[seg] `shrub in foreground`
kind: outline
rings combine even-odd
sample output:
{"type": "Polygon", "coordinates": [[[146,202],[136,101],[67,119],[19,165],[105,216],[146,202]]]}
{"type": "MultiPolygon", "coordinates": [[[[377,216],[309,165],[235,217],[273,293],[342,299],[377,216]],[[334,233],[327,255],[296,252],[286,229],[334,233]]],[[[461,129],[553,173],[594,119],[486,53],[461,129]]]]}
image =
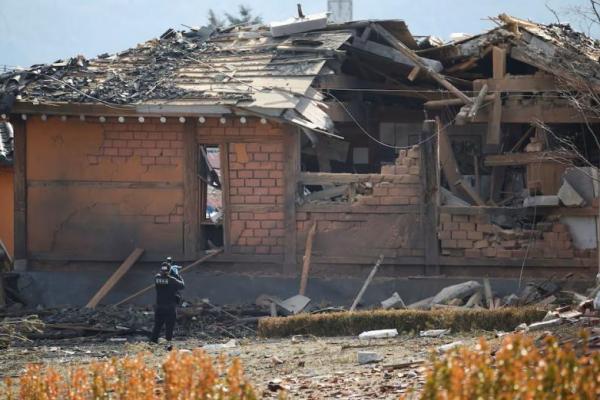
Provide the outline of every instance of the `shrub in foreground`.
{"type": "Polygon", "coordinates": [[[364,331],[380,329],[391,329],[395,328],[400,332],[406,332],[433,329],[449,328],[454,332],[481,330],[512,330],[521,323],[529,323],[541,320],[547,312],[531,308],[502,308],[493,310],[457,309],[442,309],[429,311],[421,310],[382,310],[350,312],[341,312],[325,314],[301,314],[289,317],[282,317],[264,318],[259,321],[258,334],[264,337],[285,337],[297,334],[310,334],[318,336],[350,336],[357,335],[364,331]]]}
{"type": "Polygon", "coordinates": [[[162,366],[164,378],[158,378],[156,369],[150,365],[143,354],[135,356],[103,362],[96,362],[89,365],[71,367],[65,374],[61,374],[51,367],[45,368],[40,365],[29,365],[18,381],[18,385],[8,378],[0,388],[0,398],[11,400],[97,400],[101,399],[130,400],[250,400],[257,399],[253,389],[245,379],[239,360],[234,359],[228,367],[223,357],[215,361],[200,349],[190,353],[171,352],[162,366]]]}
{"type": "Polygon", "coordinates": [[[422,400],[455,399],[499,400],[530,399],[596,400],[600,398],[600,352],[587,354],[587,349],[583,349],[583,355],[578,356],[570,345],[561,346],[554,337],[547,338],[544,346],[538,349],[531,338],[521,335],[514,335],[506,338],[498,351],[492,356],[489,345],[483,340],[473,349],[465,347],[454,350],[442,358],[435,360],[420,394],[407,398],[417,398],[422,400]]]}

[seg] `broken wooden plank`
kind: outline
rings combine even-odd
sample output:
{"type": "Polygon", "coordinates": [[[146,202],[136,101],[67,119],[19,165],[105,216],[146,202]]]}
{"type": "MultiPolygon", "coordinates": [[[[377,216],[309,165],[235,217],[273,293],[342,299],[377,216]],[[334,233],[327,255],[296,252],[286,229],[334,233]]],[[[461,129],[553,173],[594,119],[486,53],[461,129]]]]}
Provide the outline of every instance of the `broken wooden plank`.
{"type": "Polygon", "coordinates": [[[475,91],[480,90],[483,85],[488,85],[489,91],[494,92],[498,91],[511,93],[534,92],[560,92],[559,88],[554,77],[550,75],[543,76],[531,75],[520,75],[518,76],[508,76],[498,79],[489,79],[473,80],[473,86],[475,91]]]}
{"type": "Polygon", "coordinates": [[[524,165],[543,162],[559,161],[572,159],[576,159],[577,155],[571,152],[565,151],[548,151],[544,152],[518,153],[510,153],[485,156],[484,165],[489,167],[502,166],[507,166],[524,165]]]}
{"type": "Polygon", "coordinates": [[[474,190],[470,184],[463,179],[459,179],[455,184],[455,186],[460,187],[472,200],[476,205],[480,206],[484,206],[485,202],[481,199],[480,195],[474,190]]]}
{"type": "Polygon", "coordinates": [[[474,119],[478,112],[486,96],[488,91],[488,87],[486,83],[480,90],[478,95],[472,105],[467,115],[467,116],[471,121],[474,119]]]}
{"type": "Polygon", "coordinates": [[[144,249],[140,248],[136,248],[126,259],[111,276],[86,305],[87,308],[95,308],[98,304],[108,293],[120,280],[138,260],[142,255],[144,253],[144,249]]]}
{"type": "MultiPolygon", "coordinates": [[[[428,109],[434,109],[447,107],[454,106],[461,106],[465,104],[461,99],[451,98],[453,99],[431,100],[424,103],[424,107],[428,109]]],[[[484,97],[484,101],[488,102],[494,100],[494,95],[488,94],[484,97]]],[[[475,99],[472,100],[475,101],[475,99]]]]}
{"type": "Polygon", "coordinates": [[[521,137],[515,144],[515,145],[507,152],[512,153],[518,150],[525,141],[534,130],[534,126],[532,124],[521,137]]]}
{"type": "MultiPolygon", "coordinates": [[[[223,252],[224,248],[220,248],[215,251],[201,258],[192,263],[180,270],[180,273],[186,272],[188,270],[210,259],[223,252]]],[[[153,284],[144,288],[115,304],[115,306],[119,306],[141,295],[154,288],[156,286],[153,284]]]]}
{"type": "Polygon", "coordinates": [[[446,80],[444,76],[435,71],[429,66],[418,56],[411,50],[398,40],[382,26],[377,24],[371,24],[370,26],[390,44],[394,48],[413,61],[416,66],[418,66],[431,76],[438,83],[464,102],[466,104],[470,104],[473,102],[471,98],[466,95],[447,80],[446,80]]]}
{"type": "Polygon", "coordinates": [[[384,256],[380,254],[379,258],[374,266],[355,299],[349,311],[349,312],[353,312],[356,308],[358,304],[361,300],[366,290],[373,279],[379,267],[384,260],[384,256]]]}
{"type": "Polygon", "coordinates": [[[330,200],[331,199],[348,193],[349,189],[349,185],[342,185],[340,186],[335,186],[324,189],[320,191],[311,192],[311,193],[304,197],[305,201],[330,200]]]}
{"type": "Polygon", "coordinates": [[[439,160],[444,174],[450,186],[452,193],[456,195],[460,195],[454,184],[461,179],[462,179],[450,141],[445,129],[438,119],[437,123],[438,135],[438,146],[439,160]]]}
{"type": "Polygon", "coordinates": [[[308,279],[309,274],[312,251],[313,243],[316,232],[317,226],[317,221],[314,221],[308,233],[306,241],[305,254],[304,253],[303,265],[299,293],[301,295],[305,295],[308,279]]]}
{"type": "MultiPolygon", "coordinates": [[[[494,147],[498,147],[500,143],[501,133],[502,111],[502,106],[501,93],[496,91],[493,95],[492,105],[488,122],[488,126],[486,138],[486,145],[494,147]]],[[[475,120],[476,115],[474,115],[472,120],[475,120]]]]}
{"type": "Polygon", "coordinates": [[[408,80],[412,82],[413,81],[416,79],[419,74],[421,70],[422,69],[418,66],[415,66],[411,71],[407,77],[408,80]]]}
{"type": "Polygon", "coordinates": [[[490,280],[488,278],[484,278],[483,281],[483,286],[486,302],[488,309],[493,309],[494,307],[494,300],[492,292],[490,280]]]}

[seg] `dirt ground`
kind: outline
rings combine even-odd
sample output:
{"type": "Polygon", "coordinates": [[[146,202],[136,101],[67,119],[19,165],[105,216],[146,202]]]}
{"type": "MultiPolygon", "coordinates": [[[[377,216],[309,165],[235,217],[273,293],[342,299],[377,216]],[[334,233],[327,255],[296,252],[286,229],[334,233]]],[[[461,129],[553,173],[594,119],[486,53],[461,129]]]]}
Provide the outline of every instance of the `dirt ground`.
{"type": "MultiPolygon", "coordinates": [[[[453,334],[438,338],[421,338],[404,334],[395,338],[364,341],[354,337],[320,338],[303,336],[283,339],[240,339],[234,347],[208,352],[215,355],[221,353],[241,359],[246,373],[261,398],[277,398],[277,393],[268,388],[285,387],[289,398],[296,399],[372,398],[383,399],[397,399],[399,395],[422,384],[427,363],[401,368],[389,367],[396,364],[429,359],[429,354],[437,346],[461,340],[468,345],[476,342],[478,337],[483,336],[492,341],[496,340],[491,333],[478,332],[466,334],[453,334]],[[384,358],[380,363],[359,365],[357,361],[357,351],[373,350],[384,358]]],[[[50,363],[57,367],[86,363],[116,356],[132,355],[141,352],[148,352],[157,369],[167,353],[163,346],[150,346],[143,337],[131,337],[126,340],[87,337],[48,341],[14,346],[0,352],[0,376],[18,377],[28,363],[50,363]]],[[[191,350],[202,346],[206,343],[196,339],[174,340],[175,348],[191,350]]]]}

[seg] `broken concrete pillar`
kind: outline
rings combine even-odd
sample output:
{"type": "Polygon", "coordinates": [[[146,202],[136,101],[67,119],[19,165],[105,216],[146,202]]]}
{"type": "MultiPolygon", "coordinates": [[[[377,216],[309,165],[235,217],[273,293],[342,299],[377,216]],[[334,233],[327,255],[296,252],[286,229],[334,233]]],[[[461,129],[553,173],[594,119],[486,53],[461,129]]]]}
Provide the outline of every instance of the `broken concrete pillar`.
{"type": "Polygon", "coordinates": [[[481,284],[475,281],[468,281],[463,283],[455,285],[449,286],[441,290],[432,300],[432,304],[444,304],[453,299],[462,299],[470,296],[476,292],[481,290],[482,286],[481,284]]]}
{"type": "Polygon", "coordinates": [[[569,182],[565,180],[559,190],[557,195],[560,200],[562,204],[568,207],[581,207],[585,205],[585,201],[581,195],[577,192],[569,182]]]}
{"type": "Polygon", "coordinates": [[[392,296],[389,298],[381,302],[382,307],[383,309],[396,308],[401,308],[405,310],[406,306],[402,299],[397,292],[394,292],[392,296]]]}
{"type": "Polygon", "coordinates": [[[523,203],[523,207],[549,207],[558,206],[560,202],[558,196],[554,195],[550,195],[546,196],[533,196],[525,198],[523,203]]]}
{"type": "Polygon", "coordinates": [[[371,363],[375,363],[380,361],[384,358],[382,356],[375,352],[369,351],[358,351],[357,354],[358,363],[362,365],[365,364],[371,363]]]}

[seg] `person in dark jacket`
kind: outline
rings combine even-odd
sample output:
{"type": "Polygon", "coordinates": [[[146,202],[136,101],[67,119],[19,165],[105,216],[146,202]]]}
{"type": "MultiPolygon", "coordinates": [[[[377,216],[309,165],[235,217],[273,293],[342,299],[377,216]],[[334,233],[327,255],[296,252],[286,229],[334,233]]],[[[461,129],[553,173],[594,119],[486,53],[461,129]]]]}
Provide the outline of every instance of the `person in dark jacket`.
{"type": "Polygon", "coordinates": [[[177,297],[178,291],[184,288],[184,284],[183,280],[180,276],[176,277],[170,273],[170,266],[166,263],[162,263],[160,272],[155,276],[156,300],[154,325],[151,337],[152,342],[157,343],[163,325],[165,325],[165,336],[168,343],[167,349],[171,350],[172,347],[170,343],[173,336],[173,332],[176,320],[176,307],[178,303],[177,297]]]}

